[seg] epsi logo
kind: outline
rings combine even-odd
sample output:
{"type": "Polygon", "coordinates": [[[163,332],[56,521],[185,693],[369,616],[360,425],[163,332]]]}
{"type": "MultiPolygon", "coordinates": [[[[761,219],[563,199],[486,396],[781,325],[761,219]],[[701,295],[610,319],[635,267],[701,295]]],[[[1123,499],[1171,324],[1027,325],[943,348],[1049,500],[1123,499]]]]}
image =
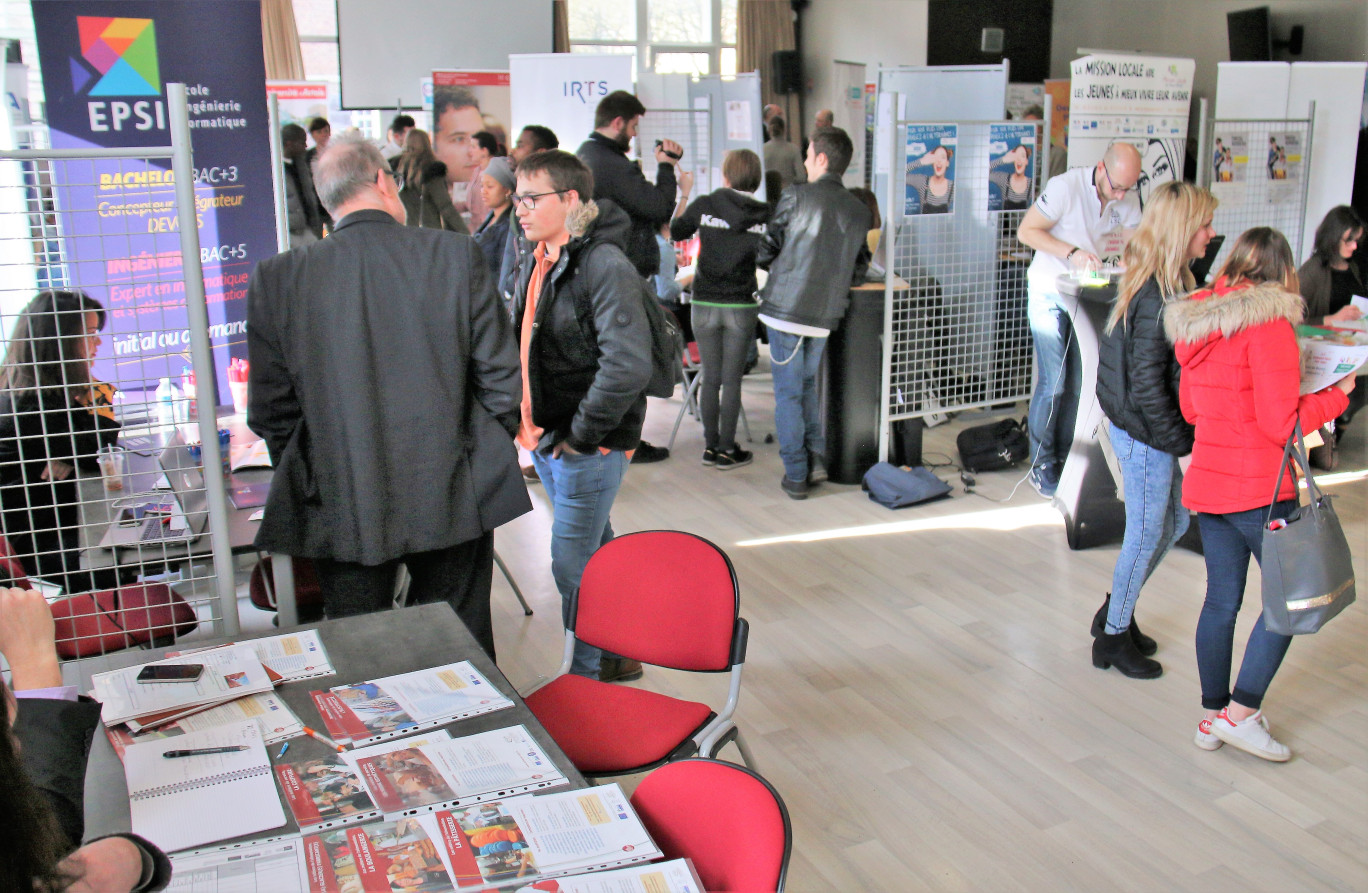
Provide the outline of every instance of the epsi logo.
{"type": "MultiPolygon", "coordinates": [[[[74,93],[86,91],[88,96],[160,97],[162,88],[156,44],[155,21],[146,18],[77,16],[76,22],[81,48],[81,58],[72,57],[69,62],[74,93]]],[[[137,131],[166,130],[165,105],[159,99],[152,101],[92,101],[87,103],[90,129],[94,132],[121,131],[127,126],[137,131]]]]}

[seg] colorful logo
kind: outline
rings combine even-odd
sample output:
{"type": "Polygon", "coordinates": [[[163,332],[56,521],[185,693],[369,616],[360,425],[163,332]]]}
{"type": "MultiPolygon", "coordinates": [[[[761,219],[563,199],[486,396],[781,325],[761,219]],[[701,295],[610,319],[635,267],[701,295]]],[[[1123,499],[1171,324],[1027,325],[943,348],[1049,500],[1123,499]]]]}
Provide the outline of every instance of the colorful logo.
{"type": "Polygon", "coordinates": [[[90,96],[160,96],[162,86],[156,49],[155,24],[152,19],[142,18],[77,16],[77,23],[83,61],[72,57],[70,64],[74,92],[79,93],[99,75],[99,79],[89,91],[90,96]]]}

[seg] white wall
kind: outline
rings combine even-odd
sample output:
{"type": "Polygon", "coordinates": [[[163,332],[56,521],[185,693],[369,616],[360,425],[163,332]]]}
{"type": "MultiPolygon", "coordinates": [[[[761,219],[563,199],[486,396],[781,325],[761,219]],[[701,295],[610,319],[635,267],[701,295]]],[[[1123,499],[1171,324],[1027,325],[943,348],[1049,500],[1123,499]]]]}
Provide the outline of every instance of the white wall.
{"type": "Polygon", "coordinates": [[[1051,77],[1069,77],[1069,62],[1078,56],[1077,48],[1123,50],[1195,59],[1196,65],[1192,114],[1195,134],[1198,97],[1207,97],[1213,110],[1218,62],[1229,61],[1226,12],[1264,5],[1271,7],[1274,38],[1286,39],[1291,26],[1298,23],[1305,27],[1303,55],[1294,58],[1274,52],[1282,61],[1365,61],[1368,57],[1368,2],[1361,0],[1132,0],[1105,3],[1094,0],[1054,0],[1051,58],[1051,77]]]}
{"type": "MultiPolygon", "coordinates": [[[[804,74],[812,86],[803,99],[807,120],[801,128],[790,127],[790,133],[811,131],[811,118],[819,108],[836,108],[837,101],[833,61],[865,62],[868,80],[873,81],[879,65],[925,65],[927,40],[927,0],[814,0],[802,15],[804,74]]],[[[798,112],[796,98],[791,103],[790,118],[798,112]]]]}

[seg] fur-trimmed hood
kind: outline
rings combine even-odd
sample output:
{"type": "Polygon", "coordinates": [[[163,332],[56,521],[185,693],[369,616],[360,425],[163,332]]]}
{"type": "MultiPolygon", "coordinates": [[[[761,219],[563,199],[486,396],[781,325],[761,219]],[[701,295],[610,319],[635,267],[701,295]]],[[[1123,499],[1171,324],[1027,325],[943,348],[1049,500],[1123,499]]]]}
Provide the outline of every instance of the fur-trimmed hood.
{"type": "Polygon", "coordinates": [[[1195,346],[1218,334],[1227,339],[1243,330],[1284,318],[1295,327],[1304,319],[1304,304],[1300,295],[1286,291],[1279,283],[1267,283],[1225,291],[1220,288],[1216,290],[1201,290],[1188,299],[1167,303],[1164,313],[1164,323],[1167,336],[1172,343],[1195,346]]]}

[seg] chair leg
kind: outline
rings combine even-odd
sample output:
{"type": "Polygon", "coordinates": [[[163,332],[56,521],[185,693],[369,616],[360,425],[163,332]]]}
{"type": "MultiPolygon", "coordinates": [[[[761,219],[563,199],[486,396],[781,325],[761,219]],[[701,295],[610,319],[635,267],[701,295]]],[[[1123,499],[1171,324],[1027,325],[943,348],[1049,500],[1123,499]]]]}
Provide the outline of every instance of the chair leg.
{"type": "Polygon", "coordinates": [[[740,417],[746,439],[748,443],[753,443],[754,439],[750,431],[748,420],[744,406],[741,406],[740,411],[740,417]]]}
{"type": "Polygon", "coordinates": [[[741,734],[738,727],[735,736],[735,742],[747,767],[754,771],[759,771],[753,754],[741,734]]]}
{"type": "MultiPolygon", "coordinates": [[[[667,449],[672,449],[681,423],[685,413],[691,411],[691,407],[697,407],[696,395],[699,379],[697,371],[690,377],[686,369],[683,403],[675,421],[670,438],[667,444],[667,449]]],[[[694,410],[693,414],[697,417],[698,413],[694,410]]]]}
{"type": "Polygon", "coordinates": [[[521,605],[525,616],[532,616],[533,611],[529,606],[509,570],[496,549],[493,553],[495,563],[503,574],[513,591],[517,599],[521,605]]]}

